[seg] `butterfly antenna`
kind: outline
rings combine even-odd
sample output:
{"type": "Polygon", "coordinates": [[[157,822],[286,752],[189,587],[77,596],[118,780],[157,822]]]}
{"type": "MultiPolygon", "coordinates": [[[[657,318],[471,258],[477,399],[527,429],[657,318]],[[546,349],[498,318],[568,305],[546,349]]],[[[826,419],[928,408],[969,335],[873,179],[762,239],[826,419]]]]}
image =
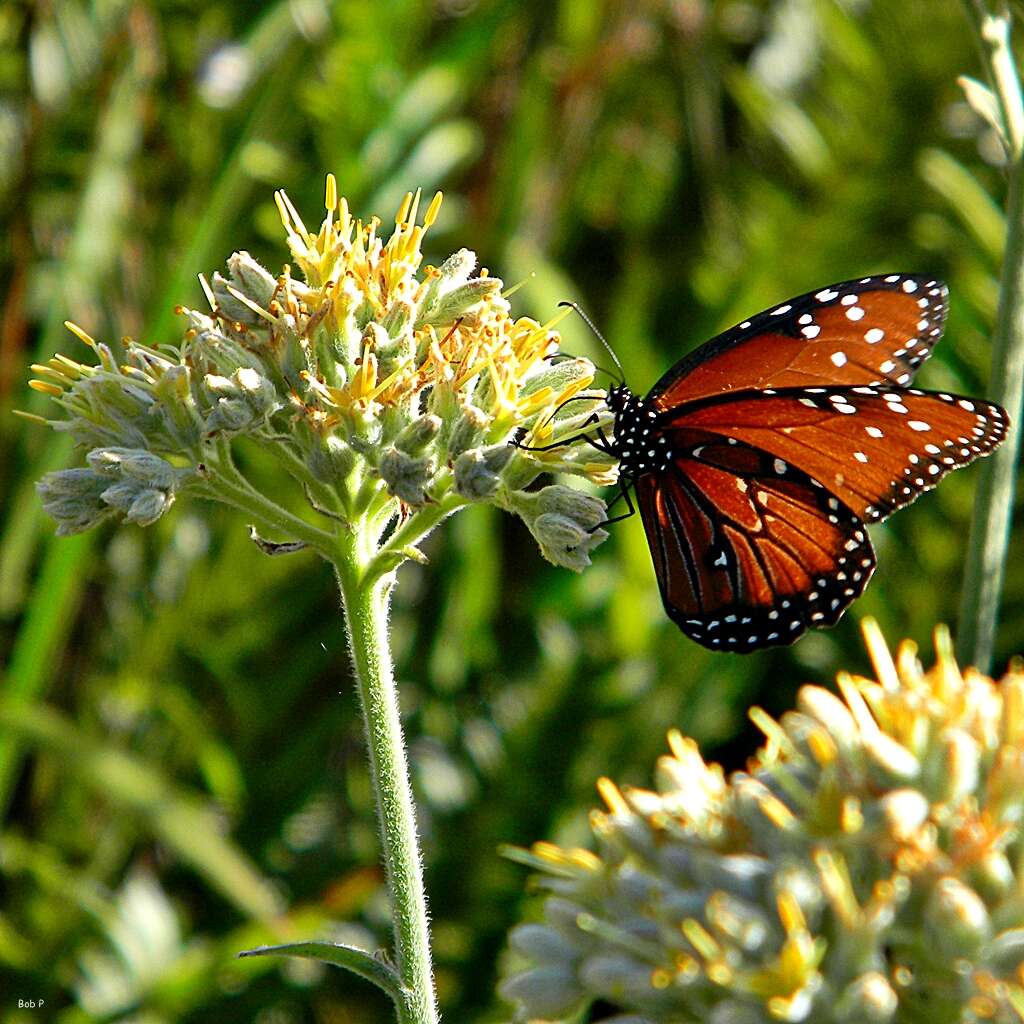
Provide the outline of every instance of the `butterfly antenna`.
{"type": "Polygon", "coordinates": [[[610,355],[619,372],[619,383],[625,384],[625,373],[619,360],[612,348],[590,318],[576,302],[566,300],[558,303],[559,307],[567,307],[574,310],[604,347],[610,355]]]}

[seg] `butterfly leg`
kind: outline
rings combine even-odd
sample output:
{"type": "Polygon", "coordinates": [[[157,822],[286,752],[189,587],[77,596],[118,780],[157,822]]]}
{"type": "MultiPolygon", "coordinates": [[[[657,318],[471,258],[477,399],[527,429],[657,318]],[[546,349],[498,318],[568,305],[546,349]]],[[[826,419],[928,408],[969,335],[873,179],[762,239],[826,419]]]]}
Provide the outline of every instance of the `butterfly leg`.
{"type": "Polygon", "coordinates": [[[592,528],[590,532],[626,520],[636,514],[636,509],[633,503],[628,486],[625,486],[609,505],[609,509],[621,499],[625,499],[628,511],[622,514],[609,518],[592,528]]]}
{"type": "MultiPolygon", "coordinates": [[[[593,437],[589,434],[583,433],[561,441],[544,446],[533,447],[522,444],[521,440],[526,434],[525,428],[519,428],[509,444],[519,450],[531,452],[544,452],[570,445],[578,441],[586,441],[600,448],[600,445],[595,444],[593,437]]],[[[583,423],[584,427],[599,420],[599,415],[596,413],[583,423]]]]}

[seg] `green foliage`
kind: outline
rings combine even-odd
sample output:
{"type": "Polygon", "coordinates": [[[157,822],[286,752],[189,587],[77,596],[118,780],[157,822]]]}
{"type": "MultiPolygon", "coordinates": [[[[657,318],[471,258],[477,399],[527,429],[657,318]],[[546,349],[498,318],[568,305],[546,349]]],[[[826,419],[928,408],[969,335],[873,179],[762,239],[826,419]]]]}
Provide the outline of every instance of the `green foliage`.
{"type": "MultiPolygon", "coordinates": [[[[272,189],[283,186],[309,223],[320,217],[324,173],[333,170],[355,209],[388,214],[411,186],[446,191],[428,262],[467,246],[508,283],[525,278],[512,309],[544,321],[562,298],[579,298],[612,341],[638,391],[683,351],[743,316],[814,285],[885,269],[926,270],[946,277],[953,292],[949,331],[920,378],[928,386],[982,393],[997,293],[1002,200],[995,141],[955,84],[979,65],[960,7],[931,0],[597,3],[590,0],[366,3],[58,3],[0,8],[0,631],[0,803],[6,815],[0,846],[0,1016],[25,1021],[9,998],[43,998],[56,1020],[376,1021],[388,1012],[385,997],[340,971],[233,955],[241,949],[317,938],[372,949],[388,936],[363,743],[331,579],[313,557],[263,558],[228,512],[177,506],[146,532],[130,527],[55,540],[32,484],[70,462],[67,440],[12,417],[11,409],[43,410],[24,389],[28,366],[70,346],[61,321],[72,318],[95,336],[165,344],[181,333],[174,306],[202,303],[196,273],[220,269],[232,249],[245,248],[268,267],[281,263],[272,189]],[[150,937],[157,956],[133,960],[134,936],[150,937]]],[[[521,523],[475,507],[425,545],[430,564],[403,567],[392,626],[425,842],[442,1010],[449,1020],[507,1019],[494,983],[506,929],[521,916],[521,870],[496,856],[499,843],[582,842],[595,777],[641,781],[674,725],[728,765],[752,745],[743,712],[754,699],[775,713],[790,705],[798,683],[859,662],[855,618],[872,612],[890,633],[925,640],[933,622],[954,620],[975,471],[961,473],[874,533],[881,567],[866,595],[835,631],[808,636],[791,650],[717,657],[685,641],[662,615],[639,522],[618,525],[581,576],[546,565],[521,523]]],[[[1024,552],[1013,538],[997,664],[1024,644],[1024,552]]],[[[282,469],[255,449],[244,467],[269,492],[282,469]]],[[[584,329],[564,322],[565,349],[603,360],[584,329]]]]}

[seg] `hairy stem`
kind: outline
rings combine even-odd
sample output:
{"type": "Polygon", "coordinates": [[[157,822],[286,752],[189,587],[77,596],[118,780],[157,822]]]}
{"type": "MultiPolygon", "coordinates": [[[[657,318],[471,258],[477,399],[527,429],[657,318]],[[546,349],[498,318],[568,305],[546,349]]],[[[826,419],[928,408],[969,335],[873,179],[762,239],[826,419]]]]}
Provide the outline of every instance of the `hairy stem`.
{"type": "Polygon", "coordinates": [[[436,1024],[438,1019],[432,974],[427,909],[411,787],[387,632],[389,604],[394,573],[373,577],[365,571],[372,548],[360,531],[343,530],[339,535],[335,565],[343,601],[353,665],[357,681],[367,737],[371,774],[375,791],[385,867],[392,906],[396,964],[404,1002],[399,1008],[401,1024],[436,1024]]]}
{"type": "Polygon", "coordinates": [[[980,475],[968,549],[957,645],[963,659],[986,672],[991,662],[1012,517],[1020,439],[1020,420],[1024,395],[1024,169],[1021,152],[1024,102],[1009,42],[1010,14],[977,16],[979,5],[967,5],[980,38],[990,80],[1005,122],[1008,169],[1006,244],[996,325],[993,338],[990,397],[1006,408],[1012,425],[1007,441],[983,464],[980,475]]]}

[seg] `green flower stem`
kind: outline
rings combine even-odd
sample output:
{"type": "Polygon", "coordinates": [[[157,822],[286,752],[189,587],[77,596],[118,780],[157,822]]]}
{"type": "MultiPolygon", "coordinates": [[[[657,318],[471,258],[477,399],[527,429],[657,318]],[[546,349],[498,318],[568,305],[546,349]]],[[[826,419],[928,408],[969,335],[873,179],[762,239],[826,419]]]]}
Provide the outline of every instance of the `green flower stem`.
{"type": "Polygon", "coordinates": [[[990,79],[1001,113],[1008,160],[1006,242],[996,326],[993,338],[990,396],[1007,410],[1012,427],[1008,439],[981,468],[969,543],[957,645],[964,660],[986,672],[991,661],[1011,525],[1021,432],[1020,421],[1024,397],[1024,168],[1021,155],[1024,136],[1024,100],[1009,41],[1010,13],[990,16],[981,3],[967,3],[968,13],[979,35],[990,79]]]}
{"type": "Polygon", "coordinates": [[[331,534],[313,526],[269,499],[250,484],[227,455],[207,464],[208,470],[216,476],[215,482],[198,485],[196,489],[205,496],[228,503],[260,520],[260,525],[282,532],[291,540],[301,541],[328,557],[332,548],[333,538],[331,534]]]}
{"type": "Polygon", "coordinates": [[[266,445],[266,450],[295,480],[304,485],[308,492],[323,507],[337,513],[341,507],[338,493],[328,485],[324,484],[308,467],[300,456],[289,446],[285,444],[266,445]]]}
{"type": "Polygon", "coordinates": [[[466,499],[454,493],[449,493],[416,513],[395,531],[368,567],[367,576],[371,579],[380,579],[393,570],[399,561],[409,557],[406,552],[417,544],[441,522],[458,509],[468,503],[466,499]]]}
{"type": "Polygon", "coordinates": [[[401,1024],[436,1024],[438,1018],[431,965],[427,909],[410,780],[387,633],[387,619],[394,573],[374,574],[366,571],[371,545],[361,530],[339,531],[335,563],[347,623],[351,655],[358,686],[367,736],[371,773],[375,789],[385,867],[391,899],[397,969],[405,1002],[399,1009],[401,1024]]]}

